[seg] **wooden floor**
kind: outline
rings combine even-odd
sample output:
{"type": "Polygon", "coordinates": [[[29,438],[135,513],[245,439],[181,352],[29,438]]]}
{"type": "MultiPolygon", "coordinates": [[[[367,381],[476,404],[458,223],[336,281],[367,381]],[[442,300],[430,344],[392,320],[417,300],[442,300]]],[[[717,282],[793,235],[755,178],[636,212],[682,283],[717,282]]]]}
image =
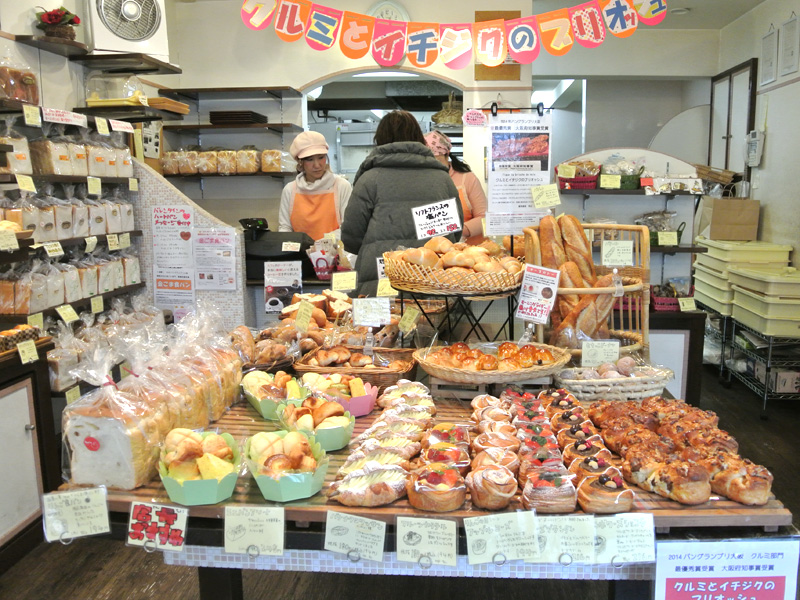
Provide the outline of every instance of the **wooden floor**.
{"type": "MultiPolygon", "coordinates": [[[[158,553],[148,554],[140,549],[129,548],[118,542],[99,539],[81,539],[68,546],[57,544],[42,544],[0,577],[0,598],[19,600],[51,599],[56,600],[139,600],[150,599],[189,600],[199,598],[196,569],[184,567],[166,566],[158,553]]],[[[407,600],[412,596],[428,598],[472,598],[514,600],[546,598],[550,600],[571,600],[577,596],[585,600],[596,600],[608,598],[608,583],[593,581],[542,581],[479,579],[448,579],[281,572],[244,572],[244,592],[246,600],[293,598],[308,600],[337,600],[346,597],[388,600],[407,600]]],[[[718,383],[715,370],[705,367],[701,407],[716,411],[721,417],[721,427],[731,432],[739,441],[741,454],[769,468],[775,476],[774,492],[793,514],[795,527],[800,523],[800,480],[797,476],[800,465],[799,436],[800,428],[800,406],[789,402],[775,402],[768,405],[769,420],[759,420],[761,405],[756,396],[736,381],[728,390],[718,383]]]]}

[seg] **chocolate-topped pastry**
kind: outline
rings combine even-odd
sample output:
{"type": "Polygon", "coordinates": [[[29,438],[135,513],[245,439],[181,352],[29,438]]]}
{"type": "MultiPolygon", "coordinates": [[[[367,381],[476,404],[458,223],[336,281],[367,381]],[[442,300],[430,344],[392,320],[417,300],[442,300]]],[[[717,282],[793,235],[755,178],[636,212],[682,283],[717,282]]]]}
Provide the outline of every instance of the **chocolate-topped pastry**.
{"type": "Polygon", "coordinates": [[[589,513],[610,514],[630,511],[634,498],[634,492],[626,486],[620,473],[616,468],[610,467],[603,474],[587,477],[580,482],[577,489],[578,503],[583,511],[589,513]]]}
{"type": "Polygon", "coordinates": [[[568,469],[571,473],[575,474],[577,483],[589,476],[594,476],[602,473],[612,466],[611,462],[601,456],[588,456],[580,460],[574,460],[570,465],[568,469]]]}
{"type": "Polygon", "coordinates": [[[586,418],[584,409],[581,407],[577,407],[572,409],[555,413],[551,418],[551,428],[557,432],[583,422],[586,418]]]}
{"type": "Polygon", "coordinates": [[[588,438],[599,433],[590,420],[587,419],[582,422],[571,426],[558,432],[557,438],[560,446],[562,449],[571,442],[588,438]]]}
{"type": "Polygon", "coordinates": [[[569,466],[573,460],[590,456],[598,456],[610,461],[612,458],[611,452],[604,445],[599,435],[582,440],[577,440],[564,448],[563,456],[565,465],[569,466]]]}

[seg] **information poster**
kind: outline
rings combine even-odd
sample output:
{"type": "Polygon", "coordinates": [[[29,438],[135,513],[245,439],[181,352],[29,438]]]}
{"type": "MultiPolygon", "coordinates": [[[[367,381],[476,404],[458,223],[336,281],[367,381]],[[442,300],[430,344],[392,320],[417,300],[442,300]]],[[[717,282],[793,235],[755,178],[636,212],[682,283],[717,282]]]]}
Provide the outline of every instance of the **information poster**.
{"type": "Polygon", "coordinates": [[[265,313],[278,313],[286,306],[290,305],[293,294],[302,292],[302,261],[287,261],[283,262],[264,262],[265,300],[265,313]]]}
{"type": "Polygon", "coordinates": [[[656,568],[655,597],[667,600],[723,599],[740,600],[794,600],[796,596],[800,538],[777,538],[713,541],[670,541],[658,542],[656,548],[656,568]]]}
{"type": "Polygon", "coordinates": [[[193,243],[194,212],[192,208],[183,206],[158,206],[153,208],[153,260],[154,302],[157,307],[172,310],[176,321],[195,308],[195,273],[193,243]]]}
{"type": "Polygon", "coordinates": [[[512,213],[497,213],[487,212],[485,216],[485,235],[493,236],[496,235],[522,235],[524,228],[538,225],[541,218],[549,214],[547,211],[528,211],[530,212],[512,213]]]}
{"type": "Polygon", "coordinates": [[[540,116],[536,113],[516,113],[514,114],[501,114],[491,118],[490,123],[491,142],[489,156],[488,212],[504,212],[511,213],[528,212],[534,209],[531,188],[548,184],[551,178],[549,169],[550,153],[551,115],[547,114],[540,116]]]}
{"type": "Polygon", "coordinates": [[[197,290],[236,290],[236,256],[235,229],[227,227],[220,228],[199,228],[194,230],[193,239],[194,244],[195,282],[197,290]]]}
{"type": "Polygon", "coordinates": [[[554,304],[558,288],[558,283],[560,275],[559,271],[526,263],[521,287],[516,315],[519,319],[536,323],[546,323],[554,304]]]}

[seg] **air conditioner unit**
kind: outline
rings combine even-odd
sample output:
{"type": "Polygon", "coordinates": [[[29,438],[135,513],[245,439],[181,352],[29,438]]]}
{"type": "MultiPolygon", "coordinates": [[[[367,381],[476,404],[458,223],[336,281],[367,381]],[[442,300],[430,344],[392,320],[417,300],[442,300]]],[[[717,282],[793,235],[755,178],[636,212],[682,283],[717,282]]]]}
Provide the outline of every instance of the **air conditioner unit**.
{"type": "Polygon", "coordinates": [[[89,17],[87,42],[93,54],[120,53],[143,53],[154,57],[165,62],[169,62],[169,53],[164,0],[87,0],[87,13],[89,17]]]}

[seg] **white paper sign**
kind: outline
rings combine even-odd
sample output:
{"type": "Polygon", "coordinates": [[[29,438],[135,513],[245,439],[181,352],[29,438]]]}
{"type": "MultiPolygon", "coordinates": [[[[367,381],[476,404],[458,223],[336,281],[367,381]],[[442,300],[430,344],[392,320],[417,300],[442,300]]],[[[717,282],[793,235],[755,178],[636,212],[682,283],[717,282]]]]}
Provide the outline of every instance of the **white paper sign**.
{"type": "Polygon", "coordinates": [[[42,107],[42,112],[44,121],[80,126],[85,128],[88,127],[88,120],[86,115],[64,110],[46,107],[42,107]]]}
{"type": "Polygon", "coordinates": [[[603,240],[601,244],[601,264],[605,266],[633,266],[633,240],[603,240]]]}
{"type": "Polygon", "coordinates": [[[457,527],[456,522],[444,519],[397,517],[396,524],[396,533],[397,539],[396,552],[398,561],[418,563],[423,569],[435,564],[455,567],[457,563],[457,527]]]}
{"type": "Polygon", "coordinates": [[[581,367],[595,367],[607,363],[614,363],[618,360],[620,355],[620,344],[619,340],[585,340],[581,342],[581,367]]]}
{"type": "Polygon", "coordinates": [[[502,564],[508,561],[522,559],[536,559],[539,554],[537,539],[538,535],[536,514],[532,511],[520,511],[518,512],[468,518],[463,519],[467,537],[468,559],[470,565],[487,563],[502,564]]]}
{"type": "Polygon", "coordinates": [[[112,119],[109,119],[109,123],[112,131],[117,131],[122,132],[133,133],[134,129],[131,123],[126,122],[112,119]]]}
{"type": "Polygon", "coordinates": [[[538,520],[539,528],[539,534],[543,537],[540,541],[540,557],[534,562],[551,563],[558,563],[565,566],[575,563],[594,563],[594,551],[595,537],[594,518],[590,516],[579,516],[561,515],[559,516],[540,516],[538,520]]]}
{"type": "Polygon", "coordinates": [[[385,278],[385,262],[383,256],[376,258],[377,271],[378,275],[378,279],[382,279],[385,278]]]}
{"type": "Polygon", "coordinates": [[[302,292],[302,261],[270,262],[264,262],[265,300],[265,313],[277,313],[290,304],[293,294],[302,292]]]}
{"type": "Polygon", "coordinates": [[[195,282],[197,290],[236,290],[236,237],[234,227],[218,227],[216,228],[198,228],[194,230],[193,240],[194,244],[195,282]]]}
{"type": "Polygon", "coordinates": [[[462,226],[458,213],[456,199],[453,198],[411,209],[418,239],[422,239],[450,234],[461,230],[462,226]]]}
{"type": "Polygon", "coordinates": [[[655,561],[655,533],[652,513],[627,513],[600,517],[595,518],[595,562],[599,564],[610,564],[617,565],[655,561]]]}
{"type": "Polygon", "coordinates": [[[172,310],[176,319],[180,319],[195,307],[195,271],[193,247],[194,208],[186,206],[159,205],[152,208],[153,242],[154,304],[158,307],[172,310]]]}
{"type": "Polygon", "coordinates": [[[301,248],[301,244],[298,242],[283,242],[281,247],[282,252],[298,252],[301,248]]]}
{"type": "Polygon", "coordinates": [[[42,507],[44,522],[45,539],[49,542],[61,541],[68,543],[71,539],[110,532],[107,501],[107,491],[105,487],[98,487],[71,491],[50,493],[42,495],[42,507]]]}
{"type": "Polygon", "coordinates": [[[494,212],[487,212],[485,215],[485,235],[521,235],[523,228],[538,225],[540,219],[550,213],[542,210],[537,212],[506,213],[494,212]]]}
{"type": "Polygon", "coordinates": [[[667,600],[692,600],[710,598],[761,600],[794,600],[797,596],[797,579],[800,542],[797,538],[749,538],[745,540],[709,541],[657,541],[656,560],[655,597],[667,600]]]}
{"type": "Polygon", "coordinates": [[[132,502],[126,543],[133,546],[143,546],[154,550],[183,551],[186,534],[186,525],[190,509],[182,507],[138,502],[132,502]]]}
{"type": "Polygon", "coordinates": [[[353,299],[353,324],[356,326],[369,326],[373,327],[382,326],[387,324],[391,321],[390,306],[390,297],[381,297],[379,298],[367,298],[353,299]]]}
{"type": "Polygon", "coordinates": [[[522,320],[538,323],[546,323],[553,306],[557,294],[560,271],[534,265],[526,264],[516,313],[516,317],[522,320]]]}
{"type": "Polygon", "coordinates": [[[381,521],[333,511],[328,511],[326,525],[324,545],[324,550],[347,555],[350,560],[356,561],[363,560],[382,561],[385,541],[386,524],[381,521]]]}
{"type": "Polygon", "coordinates": [[[251,556],[281,556],[284,551],[284,507],[236,506],[226,506],[224,521],[224,548],[226,553],[247,554],[251,556]]]}

